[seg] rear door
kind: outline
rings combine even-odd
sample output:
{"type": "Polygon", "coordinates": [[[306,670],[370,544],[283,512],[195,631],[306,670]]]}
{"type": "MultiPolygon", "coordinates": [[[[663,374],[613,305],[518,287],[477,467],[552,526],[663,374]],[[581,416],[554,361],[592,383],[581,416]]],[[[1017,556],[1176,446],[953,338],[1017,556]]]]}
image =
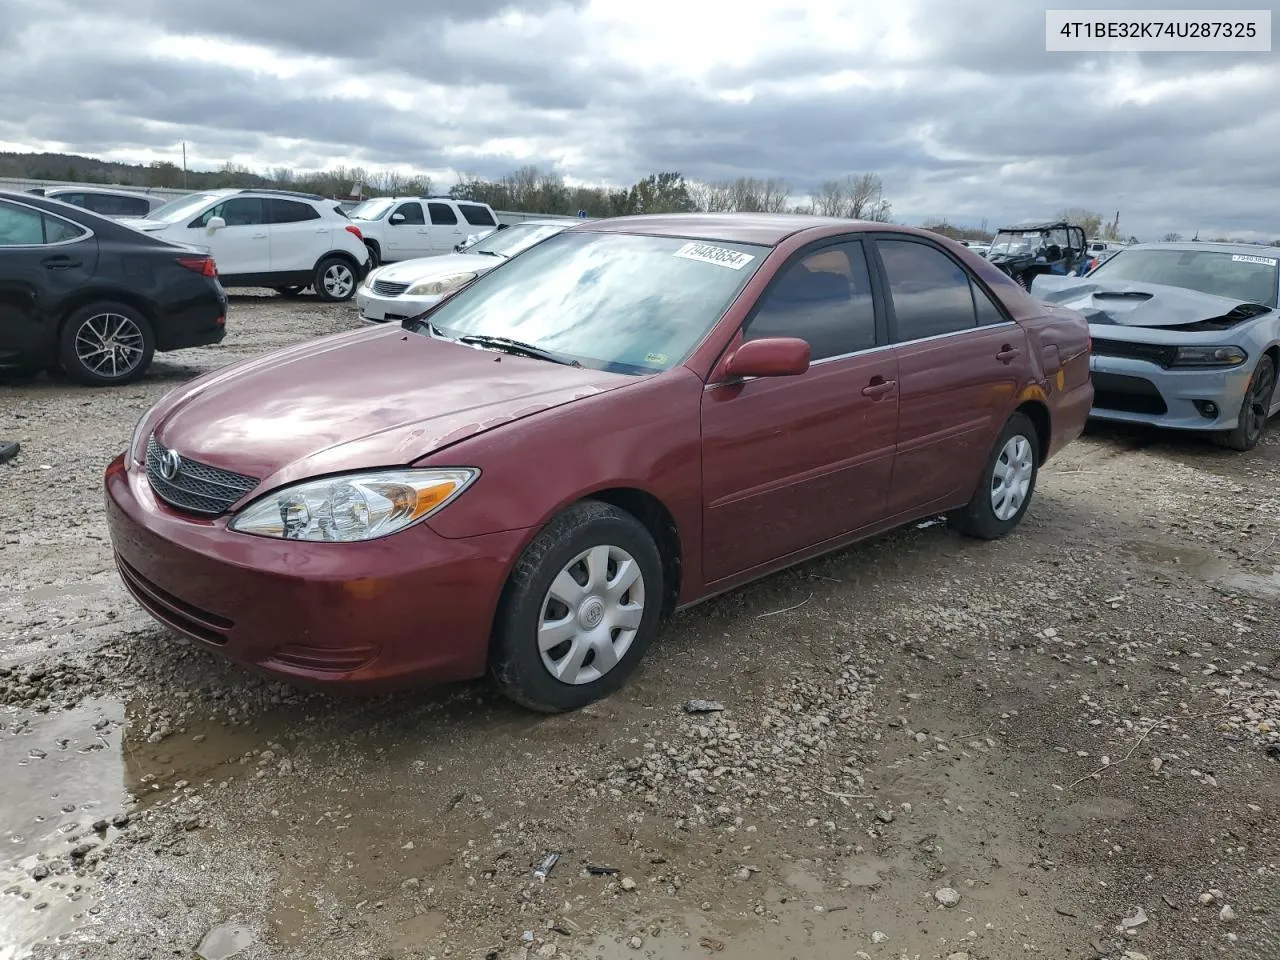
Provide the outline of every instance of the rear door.
{"type": "Polygon", "coordinates": [[[333,227],[311,204],[282,198],[265,199],[270,221],[271,272],[312,271],[322,254],[328,251],[333,227]]]}
{"type": "Polygon", "coordinates": [[[897,421],[897,368],[893,351],[885,346],[886,331],[871,283],[863,243],[848,239],[806,249],[779,272],[744,323],[742,338],[797,337],[810,343],[811,367],[803,375],[711,384],[704,391],[702,406],[704,525],[703,572],[707,584],[723,580],[881,520],[892,471],[897,421]]]}
{"type": "Polygon", "coordinates": [[[888,310],[889,329],[898,364],[899,406],[897,445],[888,507],[893,514],[935,506],[942,508],[967,502],[1030,366],[1025,331],[1007,316],[995,298],[953,257],[938,246],[922,238],[881,235],[873,243],[888,310]]]}
{"type": "Polygon", "coordinates": [[[225,276],[268,273],[272,271],[270,237],[266,207],[262,198],[235,196],[219,202],[194,219],[177,239],[194,246],[207,248],[215,260],[219,274],[225,276]],[[227,225],[211,233],[208,229],[209,220],[220,216],[227,225]]]}
{"type": "Polygon", "coordinates": [[[431,238],[422,203],[416,200],[401,202],[389,214],[386,221],[384,250],[382,259],[386,261],[398,261],[431,255],[431,238]]]}
{"type": "Polygon", "coordinates": [[[75,223],[23,205],[0,200],[0,367],[48,361],[53,357],[57,321],[63,314],[63,304],[69,295],[86,284],[96,272],[97,241],[89,231],[75,223]]]}
{"type": "Polygon", "coordinates": [[[458,243],[462,242],[469,231],[458,216],[452,204],[442,201],[432,201],[427,204],[431,223],[430,232],[430,255],[450,253],[458,243]]]}

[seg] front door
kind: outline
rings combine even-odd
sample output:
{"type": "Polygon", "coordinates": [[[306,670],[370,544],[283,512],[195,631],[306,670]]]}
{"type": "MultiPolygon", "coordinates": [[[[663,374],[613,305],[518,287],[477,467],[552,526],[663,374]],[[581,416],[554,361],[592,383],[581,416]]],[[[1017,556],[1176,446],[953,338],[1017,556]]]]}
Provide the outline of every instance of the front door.
{"type": "Polygon", "coordinates": [[[811,366],[804,375],[709,384],[702,405],[704,532],[703,571],[707,585],[740,574],[873,523],[882,517],[892,469],[897,421],[897,368],[893,351],[883,347],[884,326],[878,319],[862,243],[848,240],[808,250],[780,272],[743,325],[743,338],[800,337],[811,344],[811,366]]]}
{"type": "Polygon", "coordinates": [[[64,305],[68,296],[88,283],[96,271],[97,241],[82,226],[24,205],[0,201],[0,367],[23,367],[52,360],[56,349],[57,319],[65,313],[64,305]]]}
{"type": "Polygon", "coordinates": [[[887,291],[891,336],[896,345],[899,385],[898,441],[888,506],[894,515],[935,505],[946,507],[968,502],[994,441],[1013,408],[1016,395],[1028,367],[1028,346],[1024,330],[1007,316],[994,298],[951,256],[925,239],[880,239],[875,242],[887,291]]]}
{"type": "Polygon", "coordinates": [[[225,277],[267,273],[272,270],[269,228],[264,201],[256,197],[231,197],[209,208],[190,224],[182,241],[208,249],[216,264],[219,274],[225,277]],[[225,226],[210,232],[208,228],[209,220],[220,216],[225,222],[225,226]]]}
{"type": "Polygon", "coordinates": [[[400,261],[432,255],[430,234],[421,202],[414,200],[401,203],[389,214],[386,230],[386,247],[383,254],[383,259],[389,261],[400,261]]]}

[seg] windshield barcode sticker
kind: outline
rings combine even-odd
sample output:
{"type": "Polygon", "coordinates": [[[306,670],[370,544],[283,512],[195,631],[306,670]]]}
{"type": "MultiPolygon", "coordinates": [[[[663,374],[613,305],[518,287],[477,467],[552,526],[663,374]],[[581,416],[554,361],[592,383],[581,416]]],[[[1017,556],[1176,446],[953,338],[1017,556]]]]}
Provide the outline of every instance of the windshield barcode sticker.
{"type": "Polygon", "coordinates": [[[1239,262],[1256,263],[1274,267],[1277,266],[1277,259],[1257,256],[1239,255],[1232,255],[1232,261],[1239,262]]]}
{"type": "Polygon", "coordinates": [[[742,268],[748,263],[753,260],[754,256],[738,252],[733,250],[704,243],[691,242],[685,244],[675,252],[675,256],[698,261],[715,264],[737,270],[742,268]]]}

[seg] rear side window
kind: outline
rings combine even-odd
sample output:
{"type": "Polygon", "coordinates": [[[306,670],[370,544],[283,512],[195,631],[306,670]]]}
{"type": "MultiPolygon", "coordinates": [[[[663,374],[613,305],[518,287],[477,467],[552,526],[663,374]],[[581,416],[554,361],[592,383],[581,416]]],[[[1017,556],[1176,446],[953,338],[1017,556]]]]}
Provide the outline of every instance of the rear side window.
{"type": "Polygon", "coordinates": [[[51,196],[51,198],[62,202],[91,209],[87,204],[85,195],[82,193],[59,193],[51,196]]]}
{"type": "Polygon", "coordinates": [[[45,242],[49,244],[61,243],[73,240],[84,235],[87,231],[78,225],[46,215],[43,218],[44,222],[45,242]]]}
{"type": "Polygon", "coordinates": [[[400,205],[391,215],[388,221],[394,220],[396,224],[425,225],[421,204],[414,202],[407,202],[400,205]]]}
{"type": "Polygon", "coordinates": [[[1011,322],[1001,308],[992,298],[976,281],[971,279],[970,281],[977,319],[977,325],[982,326],[1011,322]]]}
{"type": "Polygon", "coordinates": [[[271,222],[278,224],[300,222],[321,219],[320,214],[311,205],[297,201],[273,198],[266,201],[271,222]]]}
{"type": "Polygon", "coordinates": [[[84,206],[88,209],[104,216],[117,217],[144,217],[150,210],[150,203],[146,199],[107,194],[85,194],[84,199],[84,206]]]}
{"type": "Polygon", "coordinates": [[[809,343],[813,361],[850,354],[876,346],[875,314],[868,268],[862,244],[857,241],[824,247],[786,268],[764,295],[755,313],[744,328],[744,337],[749,340],[773,337],[797,337],[809,343]]]}
{"type": "Polygon", "coordinates": [[[479,226],[495,226],[496,222],[493,216],[487,208],[476,204],[460,203],[458,207],[468,224],[479,226]]]}
{"type": "Polygon", "coordinates": [[[77,225],[24,208],[0,202],[0,247],[11,246],[37,246],[68,241],[84,235],[86,231],[77,225]]]}
{"type": "Polygon", "coordinates": [[[876,245],[886,272],[896,323],[895,340],[902,343],[974,328],[976,324],[975,300],[969,276],[960,266],[939,250],[920,242],[901,240],[879,240],[876,245]]]}
{"type": "Polygon", "coordinates": [[[448,203],[428,203],[428,206],[432,225],[454,225],[458,223],[457,217],[453,209],[448,203]]]}

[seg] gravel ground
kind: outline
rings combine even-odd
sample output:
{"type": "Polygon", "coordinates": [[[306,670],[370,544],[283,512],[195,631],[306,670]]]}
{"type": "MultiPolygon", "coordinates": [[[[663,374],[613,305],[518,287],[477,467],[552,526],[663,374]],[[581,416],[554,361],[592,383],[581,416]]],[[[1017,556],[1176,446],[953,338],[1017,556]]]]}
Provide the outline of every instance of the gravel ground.
{"type": "Polygon", "coordinates": [[[679,957],[914,959],[1280,957],[1280,628],[1280,429],[1254,453],[1230,455],[1203,442],[1140,431],[1094,428],[1043,473],[1033,507],[1017,534],[994,544],[962,540],[940,523],[920,524],[766,580],[678,616],[624,692],[573,716],[535,717],[506,704],[481,683],[374,699],[327,697],[272,684],[171,638],[136,607],[116,581],[100,505],[102,471],[148,405],[190,376],[300,339],[357,327],[351,306],[238,294],[224,345],[164,356],[138,386],[97,392],[46,379],[0,387],[0,437],[22,442],[20,457],[0,469],[0,890],[0,958],[218,958],[679,957]],[[533,873],[550,851],[560,854],[544,880],[533,873]],[[715,701],[723,710],[687,712],[696,699],[715,701]]]}

